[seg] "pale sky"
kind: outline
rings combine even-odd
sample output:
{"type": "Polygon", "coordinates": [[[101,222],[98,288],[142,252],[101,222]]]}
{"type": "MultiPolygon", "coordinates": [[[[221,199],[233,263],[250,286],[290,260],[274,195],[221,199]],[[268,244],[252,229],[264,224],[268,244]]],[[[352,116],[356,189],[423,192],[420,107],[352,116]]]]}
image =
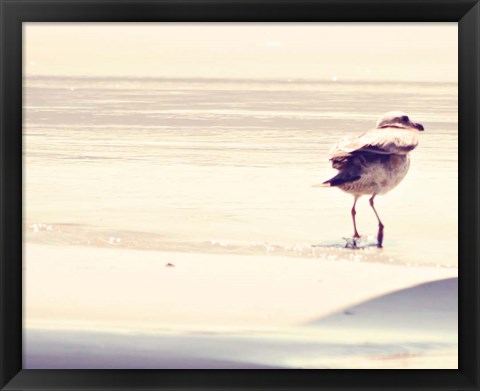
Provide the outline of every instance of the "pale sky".
{"type": "Polygon", "coordinates": [[[24,68],[26,75],[93,76],[135,76],[192,78],[196,77],[209,78],[285,79],[393,81],[457,81],[458,59],[458,34],[457,23],[24,23],[24,68]]]}

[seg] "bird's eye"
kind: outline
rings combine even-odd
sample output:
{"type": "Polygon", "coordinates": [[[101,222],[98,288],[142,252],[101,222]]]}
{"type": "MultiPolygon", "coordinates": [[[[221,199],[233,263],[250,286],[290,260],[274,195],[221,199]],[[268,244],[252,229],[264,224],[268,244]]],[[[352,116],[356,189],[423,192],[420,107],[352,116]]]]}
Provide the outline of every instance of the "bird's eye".
{"type": "Polygon", "coordinates": [[[402,115],[401,120],[405,122],[408,121],[408,116],[403,116],[402,115]]]}

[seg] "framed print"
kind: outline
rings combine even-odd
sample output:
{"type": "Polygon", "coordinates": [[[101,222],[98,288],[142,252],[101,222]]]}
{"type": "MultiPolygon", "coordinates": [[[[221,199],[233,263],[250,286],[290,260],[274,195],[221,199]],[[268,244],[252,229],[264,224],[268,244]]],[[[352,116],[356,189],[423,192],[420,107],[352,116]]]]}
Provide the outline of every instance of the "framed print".
{"type": "Polygon", "coordinates": [[[477,1],[364,2],[202,1],[1,1],[1,306],[1,389],[193,389],[412,388],[478,390],[478,324],[479,28],[480,6],[477,1]]]}

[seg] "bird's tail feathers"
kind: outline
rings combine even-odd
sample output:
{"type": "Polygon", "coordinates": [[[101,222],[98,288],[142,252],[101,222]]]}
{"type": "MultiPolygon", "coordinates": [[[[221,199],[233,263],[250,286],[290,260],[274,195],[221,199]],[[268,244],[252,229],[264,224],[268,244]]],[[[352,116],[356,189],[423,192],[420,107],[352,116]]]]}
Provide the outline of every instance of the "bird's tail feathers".
{"type": "Polygon", "coordinates": [[[327,187],[331,187],[331,185],[330,180],[327,180],[327,181],[320,183],[312,185],[313,188],[327,187]]]}
{"type": "Polygon", "coordinates": [[[362,177],[358,174],[351,173],[347,172],[341,172],[332,178],[318,185],[314,185],[314,187],[334,187],[347,183],[356,181],[362,177]]]}

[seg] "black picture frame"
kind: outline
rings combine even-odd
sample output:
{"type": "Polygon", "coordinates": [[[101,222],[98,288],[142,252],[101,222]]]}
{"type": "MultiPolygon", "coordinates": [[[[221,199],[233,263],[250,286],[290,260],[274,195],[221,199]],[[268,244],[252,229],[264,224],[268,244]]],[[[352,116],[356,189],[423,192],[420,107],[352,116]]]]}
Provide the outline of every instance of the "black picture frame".
{"type": "Polygon", "coordinates": [[[480,373],[479,356],[479,230],[480,102],[479,98],[480,46],[480,0],[258,0],[139,0],[0,0],[1,24],[1,50],[0,217],[1,297],[0,390],[105,389],[327,389],[381,389],[478,390],[480,373]],[[459,370],[454,370],[22,370],[22,22],[159,22],[163,21],[211,22],[458,22],[459,30],[459,314],[459,370]]]}

